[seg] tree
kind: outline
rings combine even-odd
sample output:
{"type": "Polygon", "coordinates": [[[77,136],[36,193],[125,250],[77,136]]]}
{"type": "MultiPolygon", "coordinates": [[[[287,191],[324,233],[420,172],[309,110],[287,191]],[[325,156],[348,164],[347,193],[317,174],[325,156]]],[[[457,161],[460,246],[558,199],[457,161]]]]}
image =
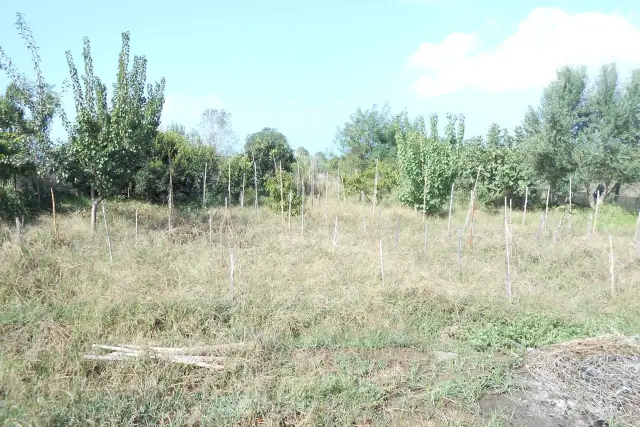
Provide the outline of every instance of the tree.
{"type": "Polygon", "coordinates": [[[429,213],[439,212],[448,199],[452,183],[456,175],[455,162],[451,144],[440,140],[437,133],[437,115],[432,115],[430,119],[431,135],[427,136],[423,117],[419,117],[413,125],[409,124],[406,116],[396,123],[396,135],[398,151],[399,180],[398,199],[401,203],[418,207],[422,212],[429,213]]]}
{"type": "Polygon", "coordinates": [[[293,151],[284,135],[275,129],[265,127],[261,131],[248,135],[245,145],[245,153],[247,157],[256,163],[257,169],[259,188],[263,188],[264,181],[267,174],[275,175],[277,171],[273,164],[278,165],[282,161],[282,168],[287,171],[291,171],[291,164],[295,161],[293,151]]]}
{"type": "Polygon", "coordinates": [[[579,166],[577,160],[583,145],[581,141],[587,126],[588,111],[587,106],[587,75],[585,67],[563,67],[558,70],[556,79],[544,90],[540,105],[537,111],[530,108],[525,118],[524,126],[528,135],[529,148],[533,170],[540,184],[547,184],[556,189],[564,188],[568,184],[569,178],[575,174],[579,166]]]}
{"type": "Polygon", "coordinates": [[[396,143],[394,122],[390,112],[390,106],[386,103],[380,111],[375,104],[371,110],[364,111],[359,108],[350,116],[349,121],[337,130],[335,141],[352,168],[361,170],[378,159],[394,157],[396,150],[396,143]]]}
{"type": "Polygon", "coordinates": [[[609,64],[602,67],[599,75],[590,89],[587,103],[588,109],[588,125],[583,140],[585,153],[584,161],[581,165],[584,169],[582,175],[587,179],[583,179],[583,185],[596,182],[603,182],[608,193],[614,184],[633,181],[639,177],[640,152],[638,144],[637,132],[639,128],[634,124],[634,111],[636,118],[640,103],[640,94],[637,89],[638,82],[634,82],[633,78],[638,79],[637,71],[626,87],[621,87],[617,70],[615,64],[609,64]]]}
{"type": "Polygon", "coordinates": [[[202,130],[202,138],[204,143],[214,147],[218,153],[227,156],[231,155],[235,150],[238,140],[232,127],[232,122],[231,113],[224,109],[216,109],[208,108],[202,113],[200,126],[202,130]]]}
{"type": "Polygon", "coordinates": [[[164,97],[165,78],[153,85],[148,85],[145,95],[146,71],[146,57],[135,56],[130,70],[129,67],[129,50],[130,34],[126,31],[122,36],[122,46],[119,58],[117,78],[110,106],[108,105],[106,87],[98,77],[94,75],[89,39],[84,39],[83,55],[85,66],[85,74],[82,78],[82,85],[70,51],[66,52],[75,101],[76,117],[74,124],[69,130],[69,141],[66,150],[67,156],[63,171],[67,173],[80,171],[90,185],[91,199],[91,227],[95,230],[97,206],[101,200],[131,182],[137,170],[139,170],[152,151],[154,140],[157,134],[164,97]]]}
{"type": "MultiPolygon", "coordinates": [[[[35,83],[31,83],[25,74],[19,72],[0,46],[0,69],[6,73],[10,81],[3,101],[4,105],[5,125],[8,126],[7,120],[20,120],[12,125],[12,150],[16,150],[19,141],[22,167],[14,163],[16,167],[24,173],[35,173],[40,176],[51,168],[51,152],[52,146],[49,132],[54,115],[60,111],[60,100],[58,94],[54,92],[52,86],[46,83],[40,67],[40,56],[32,33],[22,14],[17,13],[16,26],[31,55],[33,68],[35,76],[35,83]],[[31,167],[23,169],[28,163],[31,167]]],[[[13,162],[17,160],[14,153],[13,162]]],[[[40,193],[38,188],[38,198],[40,193]]]]}

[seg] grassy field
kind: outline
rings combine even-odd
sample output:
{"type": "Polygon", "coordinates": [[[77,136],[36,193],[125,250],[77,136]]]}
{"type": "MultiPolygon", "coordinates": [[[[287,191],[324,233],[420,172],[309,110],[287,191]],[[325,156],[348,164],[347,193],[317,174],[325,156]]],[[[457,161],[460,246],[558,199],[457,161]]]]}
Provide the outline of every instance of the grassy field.
{"type": "Polygon", "coordinates": [[[570,231],[565,220],[553,239],[565,209],[550,210],[547,230],[538,237],[540,212],[529,212],[523,227],[521,212],[513,212],[511,259],[512,302],[505,295],[505,240],[502,213],[476,212],[473,245],[469,246],[469,230],[463,233],[460,269],[457,257],[457,229],[465,222],[466,206],[455,209],[451,235],[447,237],[447,217],[421,217],[409,209],[383,205],[380,224],[368,205],[364,231],[361,205],[323,201],[305,216],[305,233],[295,217],[290,230],[277,213],[248,209],[214,210],[211,236],[207,211],[176,211],[171,232],[167,231],[167,208],[119,201],[106,204],[114,258],[110,261],[102,221],[95,235],[89,232],[88,210],[58,215],[59,237],[53,237],[50,216],[24,227],[21,247],[16,244],[14,228],[5,227],[0,233],[0,420],[6,425],[67,426],[71,425],[274,426],[312,425],[505,426],[504,414],[481,412],[479,402],[485,394],[518,389],[517,370],[523,365],[526,348],[615,333],[632,335],[640,332],[640,270],[634,242],[635,217],[606,206],[598,213],[596,235],[586,236],[587,211],[575,211],[570,231]],[[101,361],[83,360],[83,355],[96,352],[92,344],[180,347],[240,343],[254,343],[252,348],[223,353],[222,371],[153,360],[101,361]],[[612,297],[608,234],[612,234],[616,291],[612,297]],[[231,251],[234,255],[235,297],[230,296],[229,272],[231,251]],[[380,238],[383,242],[384,284],[380,276],[380,238]],[[337,248],[332,248],[336,213],[338,217],[337,248]],[[139,235],[135,236],[135,211],[139,211],[139,235]],[[430,231],[425,253],[425,223],[430,231]],[[400,217],[397,248],[395,234],[400,217]]]}

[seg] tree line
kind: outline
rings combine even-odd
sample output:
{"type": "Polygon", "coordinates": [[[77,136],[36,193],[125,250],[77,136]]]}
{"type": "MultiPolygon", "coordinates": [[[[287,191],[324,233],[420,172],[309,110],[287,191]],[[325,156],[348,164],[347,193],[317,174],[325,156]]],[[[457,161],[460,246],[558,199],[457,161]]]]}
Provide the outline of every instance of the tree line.
{"type": "Polygon", "coordinates": [[[159,203],[166,202],[211,206],[225,203],[261,203],[280,211],[281,198],[291,196],[297,214],[306,195],[323,191],[317,183],[319,171],[336,177],[345,195],[373,196],[373,181],[377,181],[376,200],[388,197],[427,213],[439,212],[447,202],[452,187],[467,191],[476,186],[479,203],[498,203],[506,196],[519,203],[527,188],[531,194],[550,185],[555,191],[565,191],[570,183],[589,192],[593,183],[604,183],[606,194],[619,191],[620,186],[640,179],[640,70],[635,70],[627,81],[621,81],[615,64],[604,65],[595,79],[590,82],[585,67],[562,67],[554,80],[544,90],[539,105],[526,110],[522,123],[511,130],[492,124],[485,137],[465,137],[465,116],[447,114],[443,134],[439,134],[439,116],[410,118],[407,110],[393,114],[389,105],[364,111],[358,108],[336,132],[337,154],[310,153],[301,147],[293,151],[285,135],[273,128],[265,128],[247,136],[241,149],[234,149],[239,141],[233,130],[231,114],[225,110],[209,109],[203,112],[200,130],[187,131],[184,126],[173,122],[166,130],[160,130],[165,81],[147,83],[147,59],[143,56],[130,57],[130,33],[124,32],[117,64],[116,81],[110,94],[100,77],[94,74],[90,40],[84,38],[81,73],[70,51],[66,51],[70,88],[74,95],[75,118],[69,119],[61,105],[61,94],[43,79],[35,39],[21,14],[15,23],[32,56],[35,80],[18,70],[0,46],[0,67],[10,81],[0,102],[0,217],[5,219],[34,214],[48,205],[47,188],[40,188],[47,178],[66,185],[78,195],[91,199],[91,216],[94,227],[98,203],[106,197],[123,196],[159,203]],[[68,137],[54,142],[49,134],[54,118],[62,121],[68,137]]]}

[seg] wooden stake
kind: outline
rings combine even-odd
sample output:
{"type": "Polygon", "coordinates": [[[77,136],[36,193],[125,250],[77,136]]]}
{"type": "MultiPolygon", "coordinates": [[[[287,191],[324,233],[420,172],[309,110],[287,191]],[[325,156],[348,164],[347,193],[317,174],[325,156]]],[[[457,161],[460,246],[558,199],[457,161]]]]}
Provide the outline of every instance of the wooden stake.
{"type": "Polygon", "coordinates": [[[241,209],[244,209],[245,190],[245,183],[246,173],[243,173],[242,189],[240,202],[241,204],[241,209]]]}
{"type": "Polygon", "coordinates": [[[522,221],[522,225],[524,226],[526,217],[528,200],[528,185],[526,188],[525,196],[524,209],[522,221]]]}
{"type": "Polygon", "coordinates": [[[211,247],[212,243],[212,235],[213,231],[212,226],[212,213],[210,209],[209,214],[209,244],[211,247]]]}
{"type": "Polygon", "coordinates": [[[511,280],[510,257],[510,241],[509,234],[510,234],[508,225],[507,221],[506,210],[506,196],[505,199],[505,209],[504,222],[505,240],[506,262],[506,274],[505,283],[507,295],[511,303],[512,297],[511,280]]]}
{"type": "Polygon", "coordinates": [[[55,196],[53,187],[50,187],[51,194],[52,200],[52,213],[53,229],[55,237],[58,237],[58,231],[57,222],[56,211],[55,196]]]}
{"type": "Polygon", "coordinates": [[[378,167],[379,159],[376,159],[375,171],[374,182],[372,206],[372,216],[375,215],[375,211],[377,203],[377,193],[378,173],[378,167]]]}
{"type": "Polygon", "coordinates": [[[613,252],[613,251],[612,237],[610,233],[608,237],[609,241],[610,251],[609,255],[610,265],[609,270],[610,268],[611,286],[611,293],[613,299],[615,296],[615,287],[614,264],[615,260],[613,252]]]}
{"type": "Polygon", "coordinates": [[[459,269],[459,273],[461,277],[462,275],[462,253],[461,255],[462,247],[462,230],[458,228],[458,233],[457,231],[458,237],[457,256],[457,260],[459,269]]]}
{"type": "Polygon", "coordinates": [[[207,169],[208,165],[206,162],[205,165],[203,180],[202,199],[202,201],[203,209],[206,205],[206,189],[207,173],[207,169]]]}
{"type": "Polygon", "coordinates": [[[363,231],[367,232],[366,231],[366,221],[365,202],[364,193],[362,190],[361,195],[362,208],[363,216],[363,231]]]}
{"type": "Polygon", "coordinates": [[[291,222],[292,204],[292,192],[290,189],[289,195],[288,214],[288,227],[290,231],[291,229],[291,222]]]}
{"type": "Polygon", "coordinates": [[[596,202],[595,213],[593,222],[593,226],[592,230],[593,234],[595,234],[597,229],[597,220],[598,210],[600,203],[600,192],[596,190],[597,192],[597,197],[596,202]]]}
{"type": "Polygon", "coordinates": [[[228,163],[228,202],[231,203],[231,158],[229,158],[228,163]]]}
{"type": "Polygon", "coordinates": [[[229,214],[228,213],[228,199],[229,198],[225,197],[225,215],[229,214]]]}
{"type": "MultiPolygon", "coordinates": [[[[303,193],[301,195],[301,230],[304,235],[304,219],[305,205],[304,200],[305,202],[305,193],[303,190],[303,193]]],[[[304,190],[304,179],[302,179],[302,186],[304,190]]]]}
{"type": "Polygon", "coordinates": [[[15,219],[17,235],[16,234],[18,246],[22,244],[22,236],[21,223],[19,218],[17,216],[15,219]]]}
{"type": "Polygon", "coordinates": [[[230,268],[229,272],[230,278],[230,293],[231,299],[235,299],[235,258],[233,249],[230,253],[230,268]]]}
{"type": "Polygon", "coordinates": [[[383,252],[383,246],[382,239],[379,240],[380,261],[380,268],[382,284],[384,287],[384,271],[383,252]]]}
{"type": "Polygon", "coordinates": [[[336,214],[335,221],[333,239],[333,249],[335,250],[337,246],[338,228],[338,217],[336,214]]]}
{"type": "Polygon", "coordinates": [[[550,194],[550,185],[549,185],[547,190],[546,201],[545,213],[544,220],[544,227],[545,231],[547,229],[548,213],[549,202],[550,194]]]}
{"type": "Polygon", "coordinates": [[[252,156],[254,167],[254,175],[255,195],[255,207],[257,213],[258,211],[258,190],[257,171],[257,165],[255,161],[255,158],[253,150],[252,152],[252,156]]]}
{"type": "Polygon", "coordinates": [[[169,160],[170,172],[169,194],[168,209],[168,228],[170,232],[172,229],[172,216],[173,196],[172,173],[171,160],[169,160]]]}
{"type": "Polygon", "coordinates": [[[454,184],[452,184],[451,188],[450,201],[448,218],[447,235],[448,236],[450,236],[450,230],[452,213],[452,209],[454,198],[454,184]]]}
{"type": "Polygon", "coordinates": [[[107,223],[106,212],[106,205],[104,200],[102,200],[102,205],[103,217],[106,235],[110,259],[111,262],[113,262],[112,248],[110,238],[110,236],[107,223]]]}
{"type": "Polygon", "coordinates": [[[279,164],[280,180],[280,186],[281,206],[281,222],[283,226],[285,221],[284,216],[284,197],[283,180],[283,176],[282,165],[281,160],[279,164]]]}
{"type": "Polygon", "coordinates": [[[568,227],[570,231],[572,227],[572,177],[570,177],[569,190],[569,212],[568,227]]]}

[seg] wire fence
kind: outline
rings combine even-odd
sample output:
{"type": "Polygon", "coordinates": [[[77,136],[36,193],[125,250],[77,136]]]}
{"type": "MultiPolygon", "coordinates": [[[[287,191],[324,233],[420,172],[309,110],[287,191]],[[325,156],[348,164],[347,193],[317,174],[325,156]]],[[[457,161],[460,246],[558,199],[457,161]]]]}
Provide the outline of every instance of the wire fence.
{"type": "MultiPolygon", "coordinates": [[[[640,211],[640,197],[633,197],[611,194],[605,197],[605,203],[619,206],[628,211],[636,213],[636,212],[640,211]]],[[[581,206],[590,206],[593,202],[593,195],[585,192],[574,192],[572,195],[572,203],[581,206]]],[[[563,193],[559,194],[552,191],[550,197],[550,202],[553,204],[565,204],[569,203],[569,199],[568,194],[563,193]]]]}

